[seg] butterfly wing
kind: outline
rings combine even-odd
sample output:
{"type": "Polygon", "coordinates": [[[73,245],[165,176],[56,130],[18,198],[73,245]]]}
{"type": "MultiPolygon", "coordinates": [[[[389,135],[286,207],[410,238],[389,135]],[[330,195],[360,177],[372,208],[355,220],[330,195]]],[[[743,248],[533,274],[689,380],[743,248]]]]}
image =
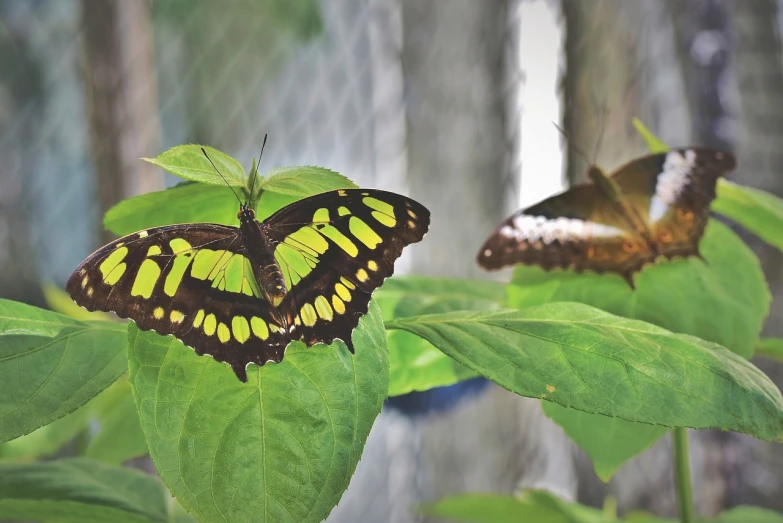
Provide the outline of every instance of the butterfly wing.
{"type": "Polygon", "coordinates": [[[650,241],[658,254],[667,257],[698,255],[698,245],[708,221],[710,204],[715,199],[717,179],[729,173],[736,167],[736,160],[730,153],[704,148],[684,148],[640,158],[627,164],[616,171],[612,178],[622,190],[623,195],[632,207],[647,224],[650,241]]]}
{"type": "Polygon", "coordinates": [[[477,259],[480,266],[492,270],[515,264],[539,265],[546,270],[557,268],[572,268],[578,272],[589,270],[599,273],[614,272],[623,276],[633,285],[631,278],[651,257],[650,249],[646,241],[635,232],[621,208],[593,184],[582,184],[516,213],[503,222],[490,236],[479,251],[477,259]]]}
{"type": "Polygon", "coordinates": [[[275,247],[275,256],[284,273],[288,290],[279,307],[300,337],[308,346],[318,342],[330,343],[340,337],[352,351],[351,334],[361,316],[366,313],[372,293],[394,270],[394,263],[405,246],[421,240],[429,228],[430,214],[425,207],[407,197],[379,190],[348,189],[324,193],[298,201],[284,208],[261,224],[275,247]]]}
{"type": "Polygon", "coordinates": [[[129,235],[109,243],[84,260],[68,280],[66,290],[77,303],[88,310],[112,311],[124,318],[133,319],[141,329],[173,335],[201,355],[209,354],[219,361],[228,363],[242,381],[246,381],[246,365],[251,362],[261,366],[268,361],[280,361],[288,341],[272,306],[262,298],[243,244],[239,229],[215,224],[185,224],[153,228],[129,235]]]}

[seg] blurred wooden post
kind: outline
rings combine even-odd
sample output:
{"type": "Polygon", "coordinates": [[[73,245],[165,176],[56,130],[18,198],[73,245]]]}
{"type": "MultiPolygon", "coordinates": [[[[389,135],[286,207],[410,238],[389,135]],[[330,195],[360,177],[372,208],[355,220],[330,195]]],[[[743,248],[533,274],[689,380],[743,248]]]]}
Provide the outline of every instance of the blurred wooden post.
{"type": "MultiPolygon", "coordinates": [[[[100,215],[122,198],[163,188],[163,176],[159,169],[138,160],[142,156],[156,156],[160,151],[160,133],[158,117],[157,86],[150,5],[144,1],[106,0],[81,0],[85,62],[85,79],[87,112],[89,116],[91,152],[95,169],[100,215]]],[[[104,232],[100,241],[111,239],[110,233],[104,232]]]]}

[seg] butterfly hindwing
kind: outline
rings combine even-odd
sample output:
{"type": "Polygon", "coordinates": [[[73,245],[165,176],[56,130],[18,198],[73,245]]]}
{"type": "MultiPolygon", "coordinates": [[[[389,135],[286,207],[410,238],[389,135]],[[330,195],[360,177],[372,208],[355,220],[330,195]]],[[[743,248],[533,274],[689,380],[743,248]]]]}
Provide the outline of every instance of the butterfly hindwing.
{"type": "Polygon", "coordinates": [[[667,257],[698,255],[698,243],[703,234],[709,219],[709,208],[716,195],[717,180],[734,170],[736,166],[736,159],[729,153],[706,148],[682,148],[647,156],[631,162],[617,170],[613,177],[635,209],[642,214],[648,225],[650,240],[654,245],[658,254],[667,257]]]}
{"type": "Polygon", "coordinates": [[[294,325],[298,336],[309,346],[317,342],[329,343],[336,338],[342,339],[352,350],[351,333],[361,316],[366,313],[372,293],[385,279],[393,274],[394,263],[406,245],[420,241],[428,229],[430,216],[429,211],[417,202],[400,195],[379,190],[347,189],[306,198],[284,208],[263,223],[269,237],[276,244],[275,255],[287,280],[288,291],[279,308],[294,325]]]}
{"type": "Polygon", "coordinates": [[[217,360],[229,363],[240,378],[245,379],[245,368],[248,362],[263,364],[268,361],[280,361],[287,342],[271,305],[261,297],[249,260],[246,256],[239,229],[215,224],[182,224],[148,229],[118,239],[101,248],[86,259],[69,278],[66,289],[77,303],[89,310],[113,311],[123,318],[132,318],[142,330],[153,330],[161,334],[171,334],[200,354],[209,354],[217,360]]]}

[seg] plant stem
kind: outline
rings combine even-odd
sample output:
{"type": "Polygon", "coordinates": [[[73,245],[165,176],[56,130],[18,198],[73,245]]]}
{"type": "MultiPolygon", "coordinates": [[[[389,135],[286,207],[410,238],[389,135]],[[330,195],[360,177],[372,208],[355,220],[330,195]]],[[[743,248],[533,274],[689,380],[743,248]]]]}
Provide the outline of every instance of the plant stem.
{"type": "Polygon", "coordinates": [[[673,431],[672,439],[673,443],[675,486],[679,509],[680,521],[683,523],[692,523],[695,521],[689,460],[689,453],[687,429],[682,427],[676,427],[673,431]]]}

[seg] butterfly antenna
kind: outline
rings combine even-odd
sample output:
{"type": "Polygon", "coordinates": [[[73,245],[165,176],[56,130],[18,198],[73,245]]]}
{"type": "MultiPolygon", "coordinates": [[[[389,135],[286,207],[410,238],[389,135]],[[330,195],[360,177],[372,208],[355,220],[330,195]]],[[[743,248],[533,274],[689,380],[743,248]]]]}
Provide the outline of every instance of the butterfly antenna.
{"type": "Polygon", "coordinates": [[[602,110],[599,125],[599,131],[596,143],[594,148],[593,155],[593,161],[591,161],[591,164],[595,164],[596,158],[602,144],[602,141],[605,129],[605,124],[607,112],[607,105],[604,103],[602,106],[602,110]]]}
{"type": "Polygon", "coordinates": [[[252,200],[254,187],[257,177],[258,179],[258,166],[260,162],[267,140],[268,135],[266,132],[262,144],[261,151],[258,158],[258,161],[255,166],[255,170],[253,179],[251,181],[250,196],[252,200]]]}
{"type": "Polygon", "coordinates": [[[228,183],[226,179],[218,169],[207,153],[203,147],[200,148],[202,152],[214,169],[224,181],[229,188],[235,196],[241,205],[243,205],[242,201],[234,190],[232,186],[228,183]]]}
{"type": "Polygon", "coordinates": [[[570,138],[564,129],[554,122],[552,122],[556,128],[563,136],[568,144],[568,146],[582,158],[586,161],[588,165],[594,165],[589,159],[586,154],[576,147],[576,146],[570,138]]]}

